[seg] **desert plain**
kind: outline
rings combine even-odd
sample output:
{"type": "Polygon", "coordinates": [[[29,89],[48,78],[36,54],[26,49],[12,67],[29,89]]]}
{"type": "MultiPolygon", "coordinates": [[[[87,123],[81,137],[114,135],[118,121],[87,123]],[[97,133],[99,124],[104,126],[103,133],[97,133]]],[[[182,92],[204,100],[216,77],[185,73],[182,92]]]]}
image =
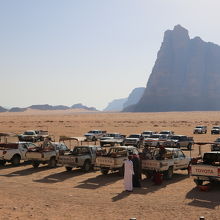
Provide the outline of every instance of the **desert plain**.
{"type": "MultiPolygon", "coordinates": [[[[187,172],[183,171],[175,172],[172,180],[164,180],[161,186],[155,185],[150,179],[146,179],[143,175],[141,188],[134,188],[134,192],[130,193],[124,191],[123,180],[117,173],[111,173],[106,176],[102,175],[99,170],[85,173],[79,169],[75,169],[71,172],[66,172],[64,167],[58,167],[50,170],[45,164],[36,169],[26,162],[15,168],[9,164],[0,167],[0,219],[5,220],[18,219],[22,220],[27,219],[56,220],[60,219],[83,220],[111,220],[127,220],[134,217],[138,220],[144,220],[177,219],[181,220],[188,219],[197,220],[200,216],[204,216],[206,220],[216,220],[220,219],[220,184],[210,185],[210,190],[206,192],[202,192],[196,187],[192,177],[188,177],[187,172]]],[[[69,111],[28,111],[21,113],[0,113],[0,132],[10,132],[21,133],[26,130],[37,129],[48,130],[51,135],[52,133],[57,141],[61,135],[80,137],[89,130],[96,129],[106,130],[109,132],[119,132],[123,134],[140,133],[145,130],[161,131],[162,130],[172,130],[177,134],[184,134],[189,136],[193,136],[195,141],[214,141],[219,135],[210,135],[210,128],[215,125],[220,125],[220,112],[180,112],[158,113],[96,113],[69,111]],[[208,129],[208,134],[193,134],[193,128],[197,125],[207,125],[208,129]]],[[[195,144],[192,153],[193,157],[198,155],[198,148],[195,144]]],[[[201,148],[203,152],[210,150],[210,146],[207,145],[201,148]]],[[[185,150],[184,153],[189,156],[189,151],[185,150]]]]}

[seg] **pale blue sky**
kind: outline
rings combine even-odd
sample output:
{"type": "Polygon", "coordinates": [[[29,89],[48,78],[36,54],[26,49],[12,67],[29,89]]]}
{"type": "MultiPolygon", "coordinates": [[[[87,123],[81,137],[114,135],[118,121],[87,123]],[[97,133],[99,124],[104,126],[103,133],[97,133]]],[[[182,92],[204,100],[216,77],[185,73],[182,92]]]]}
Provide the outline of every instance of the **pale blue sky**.
{"type": "Polygon", "coordinates": [[[164,30],[173,29],[174,25],[180,24],[189,30],[190,37],[200,36],[203,40],[214,42],[220,45],[220,31],[219,27],[220,15],[220,4],[218,0],[187,0],[181,1],[175,0],[55,0],[0,0],[0,74],[1,78],[0,95],[0,106],[18,106],[22,107],[34,104],[55,104],[71,105],[79,102],[102,109],[113,99],[126,97],[131,90],[136,87],[145,86],[154,63],[163,38],[164,30]]]}

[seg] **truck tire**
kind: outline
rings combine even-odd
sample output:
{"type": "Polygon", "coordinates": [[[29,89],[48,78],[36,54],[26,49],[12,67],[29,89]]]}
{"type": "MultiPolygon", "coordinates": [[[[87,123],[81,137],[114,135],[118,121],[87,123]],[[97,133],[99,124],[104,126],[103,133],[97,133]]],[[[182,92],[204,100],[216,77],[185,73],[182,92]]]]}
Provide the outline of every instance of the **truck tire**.
{"type": "Polygon", "coordinates": [[[11,160],[12,165],[14,166],[18,166],[20,163],[21,158],[20,155],[14,155],[11,160]]]}
{"type": "Polygon", "coordinates": [[[165,173],[166,180],[167,179],[169,180],[172,179],[173,175],[173,167],[169,167],[169,168],[165,173]]]}
{"type": "Polygon", "coordinates": [[[72,170],[72,167],[65,167],[66,171],[69,172],[72,170]]]}
{"type": "Polygon", "coordinates": [[[50,158],[49,164],[48,164],[50,168],[52,168],[56,167],[57,162],[55,157],[51,157],[53,158],[50,158]]]}
{"type": "Polygon", "coordinates": [[[191,150],[192,148],[192,144],[190,142],[187,147],[188,150],[191,150]]]}
{"type": "Polygon", "coordinates": [[[0,165],[4,166],[6,163],[6,161],[4,160],[0,160],[0,165]]]}
{"type": "Polygon", "coordinates": [[[84,163],[83,168],[84,172],[86,172],[90,171],[91,167],[91,162],[88,160],[87,159],[84,163]]]}
{"type": "Polygon", "coordinates": [[[124,175],[124,165],[120,168],[119,169],[119,176],[123,177],[124,175]]]}
{"type": "Polygon", "coordinates": [[[32,164],[33,168],[38,168],[40,164],[39,162],[35,161],[33,161],[32,164]]]}
{"type": "Polygon", "coordinates": [[[107,168],[101,168],[101,172],[103,175],[107,175],[109,171],[109,169],[107,168]]]}
{"type": "Polygon", "coordinates": [[[92,141],[96,141],[96,137],[94,135],[92,138],[92,141]]]}
{"type": "Polygon", "coordinates": [[[203,184],[203,180],[198,179],[194,179],[195,184],[198,186],[203,184]]]}

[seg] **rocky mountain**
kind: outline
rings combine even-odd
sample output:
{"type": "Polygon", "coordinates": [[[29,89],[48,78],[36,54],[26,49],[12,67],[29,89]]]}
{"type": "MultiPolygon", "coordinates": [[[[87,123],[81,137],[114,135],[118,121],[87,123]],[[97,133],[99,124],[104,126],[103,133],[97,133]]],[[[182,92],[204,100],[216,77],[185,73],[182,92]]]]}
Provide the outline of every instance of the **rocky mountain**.
{"type": "Polygon", "coordinates": [[[122,111],[123,109],[123,107],[125,103],[127,100],[127,98],[122,98],[120,99],[116,99],[110,102],[107,106],[103,111],[122,111]]]}
{"type": "Polygon", "coordinates": [[[93,107],[88,107],[80,103],[76,104],[75,104],[70,107],[72,109],[83,109],[91,111],[97,111],[97,109],[93,107]]]}
{"type": "Polygon", "coordinates": [[[27,108],[14,107],[8,110],[10,112],[23,112],[27,110],[27,108]]]}
{"type": "Polygon", "coordinates": [[[28,107],[28,108],[38,110],[66,110],[70,108],[67,106],[62,105],[58,105],[54,106],[46,104],[42,104],[44,105],[33,105],[28,107]]]}
{"type": "Polygon", "coordinates": [[[131,105],[137,104],[138,103],[140,99],[143,95],[145,88],[146,87],[139,87],[134,89],[133,89],[131,93],[129,95],[126,101],[123,105],[123,108],[125,108],[131,105]]]}
{"type": "Polygon", "coordinates": [[[135,105],[125,108],[125,111],[145,112],[184,111],[220,110],[220,50],[220,46],[209,42],[204,42],[201,38],[197,37],[190,39],[187,30],[179,25],[176,25],[173,30],[167,30],[164,35],[164,38],[160,49],[157,55],[157,58],[143,95],[139,102],[135,105]]]}
{"type": "Polygon", "coordinates": [[[2,107],[1,105],[0,108],[0,112],[4,112],[9,111],[7,109],[2,107]]]}

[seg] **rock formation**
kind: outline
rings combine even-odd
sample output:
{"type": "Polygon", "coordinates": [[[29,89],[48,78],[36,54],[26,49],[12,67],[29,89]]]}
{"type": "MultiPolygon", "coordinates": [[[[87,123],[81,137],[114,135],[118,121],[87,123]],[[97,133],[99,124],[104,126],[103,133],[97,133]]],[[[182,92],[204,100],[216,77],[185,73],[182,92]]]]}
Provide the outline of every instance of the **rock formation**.
{"type": "Polygon", "coordinates": [[[2,107],[1,105],[0,108],[0,112],[6,112],[7,110],[7,109],[2,107]]]}
{"type": "Polygon", "coordinates": [[[103,111],[122,111],[123,109],[123,107],[125,103],[127,100],[127,98],[122,98],[120,99],[116,99],[110,102],[108,105],[103,111]]]}
{"type": "Polygon", "coordinates": [[[75,104],[70,107],[70,108],[75,109],[84,109],[90,111],[97,111],[97,109],[93,107],[88,107],[80,103],[76,104],[75,104]]]}
{"type": "Polygon", "coordinates": [[[205,42],[198,37],[190,39],[187,30],[179,25],[176,25],[173,30],[169,30],[165,32],[163,41],[160,49],[158,53],[156,61],[149,79],[144,93],[138,104],[126,108],[125,111],[147,112],[182,111],[192,111],[196,110],[200,111],[207,110],[220,110],[220,46],[209,42],[205,42]]]}

